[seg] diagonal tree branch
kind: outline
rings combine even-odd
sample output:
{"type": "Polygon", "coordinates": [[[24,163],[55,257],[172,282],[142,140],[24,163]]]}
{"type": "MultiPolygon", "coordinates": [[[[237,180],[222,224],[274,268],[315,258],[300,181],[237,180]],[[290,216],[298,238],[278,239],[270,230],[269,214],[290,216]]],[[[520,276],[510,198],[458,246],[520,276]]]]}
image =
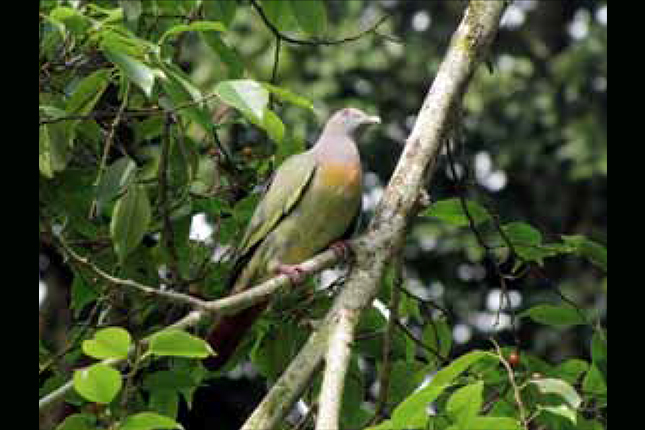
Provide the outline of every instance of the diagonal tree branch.
{"type": "MultiPolygon", "coordinates": [[[[61,239],[60,242],[65,252],[77,263],[89,269],[112,285],[129,288],[142,294],[170,301],[176,303],[190,306],[193,310],[180,320],[163,329],[175,329],[186,330],[216,315],[230,314],[258,303],[273,295],[279,290],[290,285],[292,281],[285,275],[277,276],[241,293],[210,301],[205,301],[185,294],[161,290],[127,279],[117,278],[102,270],[88,259],[79,255],[61,239]]],[[[306,274],[314,274],[333,266],[340,260],[338,256],[334,250],[327,250],[298,265],[306,274]]],[[[73,388],[73,382],[70,380],[52,392],[39,399],[39,411],[45,410],[64,398],[73,388]]],[[[104,364],[113,365],[119,364],[122,360],[108,360],[104,364]]]]}
{"type": "Polygon", "coordinates": [[[329,344],[325,359],[326,367],[323,379],[319,401],[320,407],[315,430],[335,430],[339,428],[340,416],[344,387],[344,383],[351,357],[351,344],[353,340],[355,327],[358,321],[358,314],[349,310],[343,310],[337,314],[333,331],[330,335],[329,344]]]}
{"type": "MultiPolygon", "coordinates": [[[[469,3],[462,21],[453,36],[447,53],[419,112],[413,130],[407,139],[404,151],[370,225],[367,234],[356,241],[356,263],[348,278],[345,287],[339,295],[321,325],[308,341],[245,424],[243,430],[272,429],[279,424],[302,393],[328,353],[330,336],[338,331],[338,322],[356,324],[362,311],[370,305],[377,294],[381,278],[391,257],[399,253],[410,218],[414,212],[414,207],[425,182],[435,166],[443,144],[450,129],[455,108],[459,106],[472,76],[485,54],[497,31],[505,5],[505,1],[474,0],[469,3]],[[339,315],[349,315],[349,318],[338,318],[339,315]]],[[[327,408],[321,397],[320,411],[327,408]]],[[[346,327],[345,331],[351,334],[352,328],[346,327]]]]}

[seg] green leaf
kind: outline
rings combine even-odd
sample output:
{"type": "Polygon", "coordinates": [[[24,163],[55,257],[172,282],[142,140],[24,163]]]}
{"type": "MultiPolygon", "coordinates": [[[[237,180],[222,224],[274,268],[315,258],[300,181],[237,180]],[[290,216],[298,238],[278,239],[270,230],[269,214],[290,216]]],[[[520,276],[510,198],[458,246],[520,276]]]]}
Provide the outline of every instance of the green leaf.
{"type": "Polygon", "coordinates": [[[524,430],[524,427],[515,419],[507,417],[489,417],[476,417],[469,422],[468,426],[468,430],[524,430]]]}
{"type": "Polygon", "coordinates": [[[212,125],[212,121],[208,113],[205,108],[204,97],[201,91],[192,84],[182,71],[172,65],[166,64],[161,64],[165,76],[160,82],[165,93],[172,103],[171,108],[178,109],[178,114],[186,119],[191,120],[202,126],[203,130],[209,130],[212,125]]]}
{"type": "Polygon", "coordinates": [[[592,364],[589,369],[583,380],[582,388],[584,392],[597,397],[602,397],[606,396],[607,390],[607,384],[604,376],[600,369],[595,365],[597,364],[592,364]]]}
{"type": "Polygon", "coordinates": [[[401,360],[396,360],[391,366],[389,393],[388,402],[393,404],[397,404],[413,392],[421,384],[427,373],[426,366],[419,362],[409,362],[401,360]]]}
{"type": "Polygon", "coordinates": [[[262,0],[261,6],[269,22],[281,32],[297,30],[298,24],[293,14],[292,8],[292,4],[290,1],[280,0],[262,0]]]}
{"type": "Polygon", "coordinates": [[[54,177],[55,170],[54,167],[51,141],[49,134],[49,129],[47,125],[39,126],[39,172],[45,177],[50,179],[54,177]]]}
{"type": "Polygon", "coordinates": [[[87,355],[99,359],[107,359],[111,358],[118,359],[123,359],[127,358],[131,343],[131,336],[125,329],[118,327],[111,327],[100,330],[96,332],[93,339],[87,340],[82,343],[82,350],[87,355]]]}
{"type": "Polygon", "coordinates": [[[296,354],[306,339],[306,335],[302,329],[296,325],[290,324],[278,330],[270,330],[262,336],[254,346],[251,352],[251,357],[252,361],[262,375],[274,380],[282,373],[296,354]]]}
{"type": "MultiPolygon", "coordinates": [[[[202,38],[219,57],[222,62],[227,66],[228,72],[227,78],[232,79],[243,78],[245,68],[243,60],[237,51],[234,46],[230,46],[224,42],[218,33],[210,32],[201,33],[202,38]]],[[[235,4],[235,2],[226,0],[224,3],[235,4]]],[[[215,2],[208,1],[203,5],[215,3],[215,2]]]]}
{"type": "Polygon", "coordinates": [[[596,331],[592,338],[591,346],[591,350],[592,358],[593,362],[603,374],[605,379],[607,375],[607,342],[606,335],[596,331]]]}
{"type": "Polygon", "coordinates": [[[589,367],[589,363],[583,360],[575,358],[573,358],[565,361],[557,366],[549,376],[555,376],[573,385],[577,383],[583,374],[588,371],[589,367]]]}
{"type": "Polygon", "coordinates": [[[121,6],[127,27],[132,31],[135,32],[137,28],[139,18],[142,12],[142,7],[141,0],[120,0],[119,2],[121,6]]]}
{"type": "Polygon", "coordinates": [[[529,224],[521,222],[513,222],[504,225],[501,227],[509,240],[515,245],[539,245],[542,241],[542,236],[540,232],[529,224]]]}
{"type": "Polygon", "coordinates": [[[86,305],[96,300],[100,295],[96,288],[89,284],[83,277],[76,273],[71,287],[71,296],[70,307],[74,310],[74,314],[78,317],[86,305]]]}
{"type": "MultiPolygon", "coordinates": [[[[420,214],[424,217],[433,217],[449,224],[457,226],[466,226],[470,224],[467,215],[464,213],[462,203],[459,198],[450,198],[452,199],[441,200],[434,203],[427,209],[420,214]]],[[[480,224],[490,219],[490,215],[485,208],[476,202],[467,200],[466,205],[467,210],[475,225],[480,224]]]]}
{"type": "Polygon", "coordinates": [[[564,418],[575,424],[577,419],[577,410],[580,406],[582,402],[582,398],[570,384],[562,379],[550,378],[531,379],[529,383],[536,387],[541,396],[536,399],[537,408],[542,411],[564,418]]]}
{"type": "Polygon", "coordinates": [[[386,420],[375,426],[371,426],[365,429],[366,430],[397,430],[393,426],[392,420],[386,420]]]}
{"type": "Polygon", "coordinates": [[[148,392],[149,398],[149,408],[155,412],[172,417],[177,416],[179,405],[179,395],[182,394],[189,406],[192,400],[192,395],[199,383],[197,379],[185,369],[174,368],[172,371],[160,371],[146,375],[143,384],[144,390],[148,392]]]}
{"type": "Polygon", "coordinates": [[[262,127],[267,133],[272,140],[278,144],[282,143],[285,133],[285,127],[280,119],[272,110],[266,109],[264,113],[264,119],[262,123],[262,127]]]}
{"type": "Polygon", "coordinates": [[[111,235],[117,255],[122,262],[140,243],[148,228],[151,218],[151,209],[146,190],[142,185],[133,184],[117,202],[114,208],[110,228],[111,235]]]}
{"type": "Polygon", "coordinates": [[[474,351],[461,356],[456,359],[446,367],[437,372],[428,385],[410,396],[404,401],[393,411],[392,420],[394,428],[410,428],[423,427],[428,419],[426,408],[429,403],[434,401],[448,387],[453,383],[454,379],[467,370],[471,365],[485,357],[490,356],[489,352],[481,351],[474,351]]]}
{"type": "Polygon", "coordinates": [[[80,35],[87,31],[91,24],[89,19],[78,10],[74,8],[63,6],[54,8],[50,13],[48,17],[52,20],[59,23],[63,23],[65,27],[77,35],[80,35]]]}
{"type": "Polygon", "coordinates": [[[66,110],[68,114],[79,115],[86,115],[91,112],[98,101],[106,89],[110,81],[111,71],[103,69],[95,72],[84,78],[79,82],[70,98],[66,104],[66,110]]]}
{"type": "Polygon", "coordinates": [[[548,412],[555,415],[562,417],[570,421],[575,425],[577,420],[577,415],[575,410],[565,403],[555,405],[537,405],[539,410],[548,412]]]}
{"type": "Polygon", "coordinates": [[[559,327],[565,327],[575,325],[581,325],[586,324],[586,320],[580,315],[579,311],[571,307],[567,306],[566,307],[546,304],[535,306],[519,314],[520,318],[527,316],[536,322],[543,324],[559,327]]]}
{"type": "Polygon", "coordinates": [[[314,107],[313,102],[309,99],[303,96],[293,93],[291,90],[273,85],[268,83],[262,83],[261,85],[271,93],[281,100],[309,110],[314,111],[314,107]]]}
{"type": "MultiPolygon", "coordinates": [[[[445,318],[438,318],[427,323],[423,330],[422,338],[424,343],[430,347],[442,357],[448,357],[452,347],[452,331],[445,318]]],[[[436,355],[429,351],[426,351],[429,359],[437,359],[436,355]]]]}
{"type": "Polygon", "coordinates": [[[237,7],[237,1],[220,0],[211,1],[203,1],[201,4],[206,18],[210,21],[219,21],[229,28],[234,18],[237,7]]]}
{"type": "Polygon", "coordinates": [[[56,430],[97,430],[96,416],[89,414],[74,414],[66,417],[65,420],[56,427],[56,430]]]}
{"type": "Polygon", "coordinates": [[[580,395],[576,391],[570,384],[563,380],[554,378],[542,378],[538,379],[531,379],[530,383],[537,387],[538,391],[542,394],[555,394],[562,398],[566,403],[569,406],[575,410],[579,407],[582,402],[580,395]]]}
{"type": "Polygon", "coordinates": [[[75,390],[84,398],[92,402],[104,404],[108,404],[113,400],[120,390],[122,386],[122,381],[121,374],[116,370],[109,366],[100,363],[74,372],[73,383],[75,390]]]}
{"type": "Polygon", "coordinates": [[[39,170],[45,177],[52,178],[56,172],[61,172],[65,169],[72,155],[72,150],[74,146],[74,129],[70,123],[65,121],[56,123],[42,125],[39,129],[39,170]]]}
{"type": "Polygon", "coordinates": [[[469,424],[474,417],[478,414],[481,408],[483,400],[483,391],[484,385],[481,380],[476,383],[464,386],[454,392],[450,397],[447,403],[446,408],[447,413],[457,424],[461,428],[470,428],[469,424]]]}
{"type": "Polygon", "coordinates": [[[173,26],[162,35],[158,43],[159,45],[163,44],[168,37],[173,36],[189,31],[201,32],[210,31],[224,32],[226,29],[225,25],[220,22],[206,21],[195,21],[189,24],[181,24],[173,26]]]}
{"type": "Polygon", "coordinates": [[[111,46],[107,44],[103,44],[102,49],[107,59],[118,67],[122,74],[128,79],[143,90],[147,97],[151,96],[155,80],[155,71],[139,60],[133,57],[115,49],[111,46]]]}
{"type": "Polygon", "coordinates": [[[143,412],[129,416],[123,420],[123,422],[119,425],[118,430],[152,430],[175,429],[182,429],[183,427],[173,419],[153,412],[143,412]]]}
{"type": "Polygon", "coordinates": [[[508,241],[512,244],[515,251],[522,258],[529,261],[535,261],[542,262],[543,258],[554,254],[551,249],[541,247],[542,241],[542,235],[539,230],[528,224],[523,222],[513,222],[504,225],[501,227],[508,241]]]}
{"type": "Polygon", "coordinates": [[[293,14],[299,26],[304,32],[314,36],[320,36],[325,33],[327,25],[327,15],[324,2],[320,0],[291,0],[290,3],[293,14]]]}
{"type": "Polygon", "coordinates": [[[215,88],[215,92],[221,100],[239,111],[251,120],[259,124],[263,124],[264,116],[269,99],[267,90],[259,83],[255,81],[242,79],[243,80],[230,80],[219,82],[215,88]]]}
{"type": "Polygon", "coordinates": [[[172,329],[174,330],[164,330],[150,337],[149,348],[146,355],[151,354],[159,356],[168,356],[194,358],[205,358],[214,354],[207,342],[200,338],[193,336],[186,332],[172,329]]]}
{"type": "Polygon", "coordinates": [[[607,270],[607,251],[605,247],[581,235],[570,235],[572,236],[563,235],[562,238],[566,245],[570,246],[575,253],[586,258],[595,265],[599,267],[606,272],[607,270]]]}
{"type": "Polygon", "coordinates": [[[134,179],[137,167],[133,160],[129,156],[124,156],[115,161],[107,168],[98,185],[96,193],[97,202],[99,213],[109,203],[117,197],[131,182],[134,179]]]}

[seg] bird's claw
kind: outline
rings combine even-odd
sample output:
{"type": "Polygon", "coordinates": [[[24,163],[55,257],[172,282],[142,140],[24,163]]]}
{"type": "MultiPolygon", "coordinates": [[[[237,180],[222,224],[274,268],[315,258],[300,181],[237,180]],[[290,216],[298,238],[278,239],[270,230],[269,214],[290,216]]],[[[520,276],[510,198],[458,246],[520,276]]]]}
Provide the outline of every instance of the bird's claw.
{"type": "Polygon", "coordinates": [[[351,249],[349,245],[346,241],[337,241],[330,245],[330,249],[334,252],[337,257],[342,260],[347,260],[351,255],[351,249]]]}
{"type": "Polygon", "coordinates": [[[298,285],[304,280],[306,273],[300,266],[296,265],[292,265],[280,264],[275,270],[277,274],[281,274],[286,275],[289,279],[292,285],[298,285]]]}

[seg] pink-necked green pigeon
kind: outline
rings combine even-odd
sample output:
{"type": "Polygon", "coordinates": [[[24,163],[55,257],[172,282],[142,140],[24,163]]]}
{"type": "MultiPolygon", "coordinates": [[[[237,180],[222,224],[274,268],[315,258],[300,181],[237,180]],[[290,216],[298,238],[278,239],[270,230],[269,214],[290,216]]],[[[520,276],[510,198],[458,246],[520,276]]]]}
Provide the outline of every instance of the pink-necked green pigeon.
{"type": "MultiPolygon", "coordinates": [[[[362,192],[362,168],[359,154],[354,138],[355,132],[364,125],[380,123],[380,119],[353,108],[345,108],[337,112],[329,119],[316,143],[310,150],[287,158],[275,173],[270,186],[256,208],[243,237],[236,248],[235,263],[231,280],[231,294],[235,294],[269,279],[279,272],[292,276],[298,273],[298,264],[310,258],[330,245],[345,237],[360,211],[362,192]]],[[[220,369],[233,353],[245,333],[269,303],[263,302],[229,316],[223,317],[216,321],[207,339],[217,355],[206,360],[205,365],[212,370],[220,369]]]]}

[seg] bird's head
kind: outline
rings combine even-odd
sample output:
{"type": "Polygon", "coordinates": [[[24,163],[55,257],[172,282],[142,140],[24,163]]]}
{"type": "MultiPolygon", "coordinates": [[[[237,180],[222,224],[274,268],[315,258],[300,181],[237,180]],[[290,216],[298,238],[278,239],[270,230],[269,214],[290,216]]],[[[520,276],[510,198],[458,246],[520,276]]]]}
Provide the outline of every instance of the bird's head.
{"type": "Polygon", "coordinates": [[[351,135],[363,126],[373,124],[380,124],[382,120],[377,116],[371,116],[356,108],[345,108],[336,112],[331,118],[330,123],[341,130],[345,133],[351,135]]]}

